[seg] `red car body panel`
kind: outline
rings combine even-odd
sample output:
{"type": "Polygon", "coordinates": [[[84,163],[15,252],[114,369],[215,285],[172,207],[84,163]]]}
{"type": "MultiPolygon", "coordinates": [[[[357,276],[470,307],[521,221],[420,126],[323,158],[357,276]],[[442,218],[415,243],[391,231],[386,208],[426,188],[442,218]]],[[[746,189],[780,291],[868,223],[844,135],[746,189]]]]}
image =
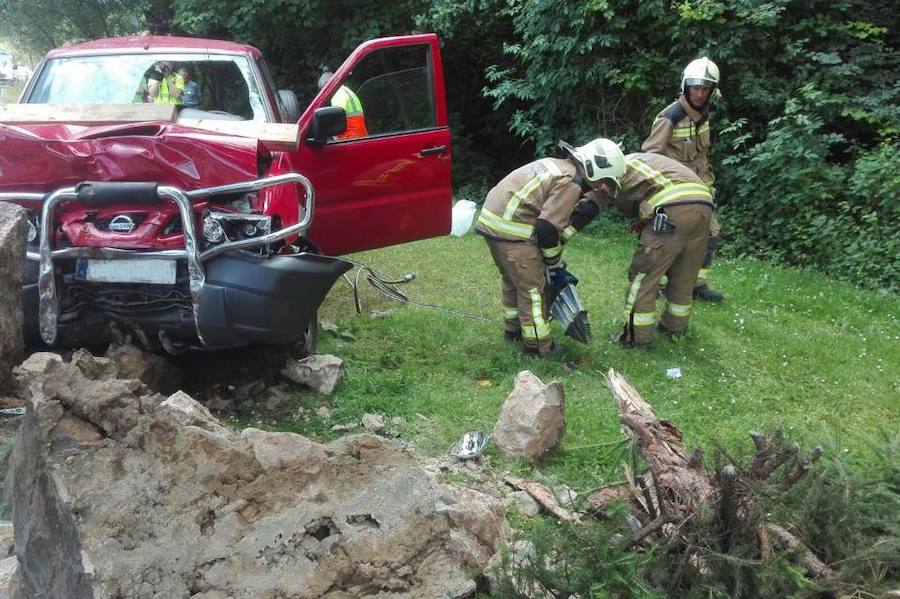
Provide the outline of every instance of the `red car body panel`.
{"type": "MultiPolygon", "coordinates": [[[[184,189],[193,189],[254,180],[258,175],[258,142],[250,138],[208,134],[175,126],[170,123],[144,123],[140,125],[93,127],[66,125],[33,125],[26,127],[0,126],[0,191],[45,193],[86,181],[151,181],[184,189]]],[[[87,247],[110,247],[130,249],[176,249],[184,246],[183,235],[162,233],[178,214],[172,204],[149,207],[123,204],[102,210],[95,208],[87,209],[74,202],[61,210],[58,216],[63,231],[73,245],[87,247]],[[121,234],[99,229],[90,223],[121,214],[141,214],[143,223],[131,233],[121,234]]],[[[206,208],[206,202],[194,202],[197,213],[206,208]]],[[[295,199],[290,213],[296,223],[297,212],[295,199]]]]}
{"type": "Polygon", "coordinates": [[[171,51],[195,51],[215,53],[242,54],[258,58],[262,58],[262,53],[256,48],[252,46],[228,41],[200,38],[169,36],[128,36],[130,37],[108,38],[85,42],[51,50],[45,57],[51,58],[108,53],[120,53],[137,49],[142,49],[148,52],[171,51]]]}

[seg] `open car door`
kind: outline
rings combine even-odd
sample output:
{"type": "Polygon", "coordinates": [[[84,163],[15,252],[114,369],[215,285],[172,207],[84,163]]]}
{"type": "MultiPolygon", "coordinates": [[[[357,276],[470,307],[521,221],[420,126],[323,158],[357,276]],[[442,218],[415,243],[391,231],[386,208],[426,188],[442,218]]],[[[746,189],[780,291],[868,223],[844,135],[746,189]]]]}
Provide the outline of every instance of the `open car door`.
{"type": "Polygon", "coordinates": [[[451,227],[451,149],[443,74],[437,35],[430,34],[374,39],[359,46],[324,86],[300,118],[301,146],[289,156],[294,169],[310,178],[316,191],[315,217],[308,237],[326,253],[338,255],[448,234],[451,227]],[[342,134],[316,137],[324,117],[341,116],[335,106],[345,110],[348,126],[342,134]]]}

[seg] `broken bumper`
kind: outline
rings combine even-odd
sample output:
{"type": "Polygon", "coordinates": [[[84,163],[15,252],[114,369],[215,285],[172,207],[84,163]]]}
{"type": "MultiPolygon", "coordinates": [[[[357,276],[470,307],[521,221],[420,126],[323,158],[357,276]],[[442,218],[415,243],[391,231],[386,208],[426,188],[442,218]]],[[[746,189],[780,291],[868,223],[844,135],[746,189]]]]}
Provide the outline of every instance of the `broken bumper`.
{"type": "Polygon", "coordinates": [[[107,333],[102,326],[108,321],[137,333],[144,345],[160,343],[166,348],[170,335],[208,350],[242,346],[254,343],[287,343],[300,339],[334,281],[351,267],[349,263],[336,258],[307,254],[265,256],[242,251],[255,249],[302,234],[311,226],[315,194],[309,180],[298,174],[286,174],[244,183],[232,184],[186,192],[173,187],[147,186],[129,191],[123,184],[109,183],[90,184],[89,195],[82,186],[51,192],[42,202],[38,252],[28,252],[24,295],[27,320],[35,321],[41,340],[48,345],[68,345],[103,341],[107,333]],[[179,207],[186,246],[183,250],[142,251],[83,247],[54,248],[55,214],[60,205],[70,201],[99,204],[121,201],[122,193],[132,193],[131,202],[173,202],[179,207]],[[91,296],[94,290],[85,291],[84,317],[60,321],[60,287],[74,282],[72,276],[61,275],[60,263],[80,258],[110,260],[138,260],[157,259],[177,261],[188,308],[164,310],[129,310],[128,301],[117,300],[113,308],[111,296],[91,296]],[[223,194],[245,193],[287,183],[302,184],[306,192],[306,203],[298,223],[258,238],[222,243],[200,251],[192,200],[223,194]]]}

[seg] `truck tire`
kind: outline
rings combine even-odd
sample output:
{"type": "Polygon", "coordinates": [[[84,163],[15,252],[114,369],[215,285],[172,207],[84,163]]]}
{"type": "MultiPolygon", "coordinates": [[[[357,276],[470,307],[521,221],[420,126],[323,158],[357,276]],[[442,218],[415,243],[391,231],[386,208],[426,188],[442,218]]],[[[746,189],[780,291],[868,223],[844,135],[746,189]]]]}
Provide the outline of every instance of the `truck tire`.
{"type": "Polygon", "coordinates": [[[295,93],[290,90],[279,90],[278,93],[279,100],[284,113],[284,118],[287,123],[295,123],[298,121],[300,114],[300,103],[295,93]]]}

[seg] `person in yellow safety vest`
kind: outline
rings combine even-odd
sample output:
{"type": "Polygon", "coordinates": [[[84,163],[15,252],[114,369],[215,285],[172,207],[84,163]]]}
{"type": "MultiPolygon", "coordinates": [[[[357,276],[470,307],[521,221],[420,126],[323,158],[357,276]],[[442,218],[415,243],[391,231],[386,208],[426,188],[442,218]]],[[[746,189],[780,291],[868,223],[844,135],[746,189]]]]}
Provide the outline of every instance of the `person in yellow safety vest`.
{"type": "Polygon", "coordinates": [[[173,63],[168,61],[160,61],[147,73],[147,101],[152,103],[171,104],[179,104],[184,83],[179,83],[180,78],[175,74],[173,63]]]}
{"type": "Polygon", "coordinates": [[[599,213],[601,207],[591,198],[604,180],[614,181],[625,172],[621,149],[610,140],[598,139],[578,148],[564,145],[570,152],[567,158],[542,158],[516,169],[499,182],[487,195],[475,228],[476,232],[485,238],[495,264],[501,275],[501,293],[506,337],[508,341],[521,341],[527,354],[545,357],[562,354],[563,347],[553,343],[548,319],[551,295],[562,288],[568,274],[562,259],[563,246],[599,213]],[[617,155],[618,159],[606,160],[608,155],[617,155]]]}
{"type": "MultiPolygon", "coordinates": [[[[709,116],[709,102],[713,96],[718,97],[719,69],[710,59],[703,57],[689,63],[682,73],[681,92],[678,99],[659,113],[653,123],[651,133],[641,146],[641,151],[661,154],[676,160],[692,169],[709,187],[715,200],[714,177],[707,156],[711,143],[709,116]]],[[[725,298],[723,294],[710,288],[708,284],[708,272],[717,249],[720,226],[714,213],[705,256],[693,293],[695,298],[714,303],[720,302],[725,298]]],[[[665,287],[666,276],[662,280],[665,287]]]]}
{"type": "MultiPolygon", "coordinates": [[[[345,131],[334,138],[338,139],[349,139],[353,138],[364,137],[368,135],[364,113],[361,102],[358,97],[350,88],[345,85],[341,85],[332,97],[330,102],[331,106],[343,108],[347,118],[347,127],[345,131]]],[[[333,77],[333,73],[326,71],[320,77],[318,83],[319,89],[323,88],[328,81],[333,77]]]]}
{"type": "Polygon", "coordinates": [[[709,227],[714,213],[713,197],[709,188],[695,172],[674,159],[659,154],[635,153],[624,156],[624,175],[617,178],[614,184],[604,182],[596,200],[601,207],[613,205],[629,217],[637,218],[641,233],[629,270],[623,329],[614,339],[624,345],[650,346],[655,326],[674,336],[687,330],[692,304],[692,291],[706,252],[709,227]],[[668,274],[669,281],[665,289],[666,306],[657,324],[656,302],[661,276],[668,274]]]}

